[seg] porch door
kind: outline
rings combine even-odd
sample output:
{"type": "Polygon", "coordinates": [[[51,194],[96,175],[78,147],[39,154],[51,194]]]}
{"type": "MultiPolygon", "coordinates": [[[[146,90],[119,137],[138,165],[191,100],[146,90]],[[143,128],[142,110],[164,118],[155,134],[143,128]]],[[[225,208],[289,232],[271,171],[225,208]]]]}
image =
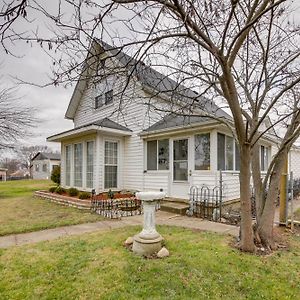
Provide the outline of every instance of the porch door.
{"type": "Polygon", "coordinates": [[[172,196],[177,198],[181,198],[188,199],[188,195],[190,184],[189,185],[190,171],[190,165],[189,158],[190,160],[189,149],[189,140],[190,139],[186,138],[179,139],[173,140],[173,166],[172,171],[173,169],[172,180],[173,178],[172,187],[172,196]]]}
{"type": "Polygon", "coordinates": [[[105,141],[104,166],[104,188],[106,189],[117,188],[118,186],[118,142],[116,141],[105,141]]]}

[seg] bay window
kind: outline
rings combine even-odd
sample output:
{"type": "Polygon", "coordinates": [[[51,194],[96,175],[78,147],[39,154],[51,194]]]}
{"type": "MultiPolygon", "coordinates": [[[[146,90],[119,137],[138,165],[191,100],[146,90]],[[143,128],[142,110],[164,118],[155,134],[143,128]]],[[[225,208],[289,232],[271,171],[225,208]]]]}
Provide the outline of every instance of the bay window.
{"type": "Polygon", "coordinates": [[[94,142],[92,141],[90,141],[86,143],[86,187],[89,188],[93,188],[93,182],[94,164],[94,142]]]}
{"type": "Polygon", "coordinates": [[[82,165],[83,167],[82,160],[82,144],[80,143],[78,144],[74,144],[74,186],[78,187],[82,187],[82,165]]]}

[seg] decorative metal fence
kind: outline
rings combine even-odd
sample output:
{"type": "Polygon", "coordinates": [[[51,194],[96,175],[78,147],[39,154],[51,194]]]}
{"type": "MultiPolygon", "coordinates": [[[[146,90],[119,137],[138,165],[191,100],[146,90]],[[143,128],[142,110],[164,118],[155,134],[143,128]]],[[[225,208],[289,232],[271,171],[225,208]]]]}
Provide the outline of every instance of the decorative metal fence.
{"type": "Polygon", "coordinates": [[[192,186],[190,189],[189,209],[187,212],[188,215],[211,220],[217,222],[221,222],[222,210],[223,195],[222,191],[222,187],[218,186],[211,188],[205,185],[201,186],[202,187],[192,186]]]}
{"type": "Polygon", "coordinates": [[[96,213],[108,218],[114,219],[118,219],[122,217],[129,216],[138,215],[142,213],[141,201],[137,199],[134,197],[131,198],[102,200],[92,200],[91,205],[91,210],[95,212],[96,213]]]}

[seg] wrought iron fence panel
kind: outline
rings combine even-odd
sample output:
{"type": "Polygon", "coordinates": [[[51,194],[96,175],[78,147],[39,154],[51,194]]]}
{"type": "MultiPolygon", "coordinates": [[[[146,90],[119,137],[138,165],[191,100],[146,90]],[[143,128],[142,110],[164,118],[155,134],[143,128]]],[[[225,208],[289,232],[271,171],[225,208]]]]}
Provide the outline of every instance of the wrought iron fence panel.
{"type": "Polygon", "coordinates": [[[212,188],[205,185],[198,187],[193,185],[190,189],[189,209],[187,212],[188,215],[206,219],[211,220],[217,222],[221,222],[222,210],[222,203],[223,197],[222,188],[216,186],[212,188]]]}

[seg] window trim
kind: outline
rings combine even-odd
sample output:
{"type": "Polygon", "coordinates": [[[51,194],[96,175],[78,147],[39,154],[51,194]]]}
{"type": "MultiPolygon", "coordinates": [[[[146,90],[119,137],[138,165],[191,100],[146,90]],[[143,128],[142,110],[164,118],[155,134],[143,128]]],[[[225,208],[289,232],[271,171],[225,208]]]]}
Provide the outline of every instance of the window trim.
{"type": "Polygon", "coordinates": [[[103,189],[106,190],[113,189],[117,189],[119,188],[120,180],[119,176],[120,170],[120,140],[116,139],[111,139],[107,138],[109,139],[104,139],[103,144],[103,189]],[[117,144],[117,163],[116,165],[112,164],[106,164],[105,161],[105,144],[106,142],[115,143],[117,144]],[[117,168],[117,178],[116,187],[112,187],[106,188],[105,185],[105,167],[108,166],[116,166],[117,168]]]}
{"type": "Polygon", "coordinates": [[[64,173],[64,177],[65,185],[67,186],[72,186],[72,172],[73,150],[73,144],[66,144],[65,147],[65,155],[64,153],[65,164],[64,169],[65,169],[64,173]],[[70,162],[69,179],[69,185],[67,183],[67,173],[67,148],[70,147],[70,162]]]}
{"type": "Polygon", "coordinates": [[[73,144],[73,166],[74,164],[73,173],[74,174],[73,183],[74,187],[83,188],[83,141],[81,142],[77,142],[73,144]],[[76,179],[75,172],[75,146],[77,145],[81,145],[81,185],[76,185],[75,183],[76,179]]]}
{"type": "Polygon", "coordinates": [[[96,149],[96,141],[94,140],[86,140],[84,141],[85,145],[85,150],[86,148],[85,154],[85,158],[84,156],[85,162],[85,171],[84,169],[85,175],[85,184],[84,182],[85,188],[89,189],[93,189],[95,184],[95,167],[96,149]],[[93,144],[93,152],[92,150],[93,156],[93,160],[92,167],[93,165],[92,180],[92,187],[88,187],[87,181],[88,182],[87,176],[88,158],[88,146],[87,146],[91,141],[93,144]]]}

